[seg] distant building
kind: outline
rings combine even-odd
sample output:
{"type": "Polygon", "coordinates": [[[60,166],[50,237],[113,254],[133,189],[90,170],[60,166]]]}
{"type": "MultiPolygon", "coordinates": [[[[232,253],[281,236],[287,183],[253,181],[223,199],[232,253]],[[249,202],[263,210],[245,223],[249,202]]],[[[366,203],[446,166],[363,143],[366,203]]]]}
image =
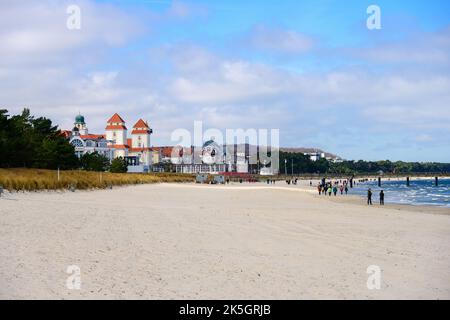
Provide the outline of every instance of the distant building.
{"type": "Polygon", "coordinates": [[[328,155],[326,153],[317,151],[318,152],[306,152],[303,154],[309,157],[311,161],[317,161],[321,159],[325,159],[328,161],[336,163],[344,161],[340,157],[328,155]]]}
{"type": "Polygon", "coordinates": [[[259,158],[259,147],[247,144],[219,145],[213,140],[208,140],[200,147],[162,147],[163,162],[170,163],[174,165],[176,172],[185,173],[205,173],[216,174],[220,173],[249,174],[256,174],[271,175],[278,174],[277,170],[273,169],[269,159],[267,164],[259,158]]]}
{"type": "Polygon", "coordinates": [[[230,171],[230,166],[225,161],[226,153],[223,147],[219,146],[215,141],[210,140],[205,142],[200,150],[195,150],[198,148],[191,147],[187,148],[175,147],[171,150],[171,161],[175,166],[176,172],[183,173],[205,173],[216,174],[230,171]]]}
{"type": "Polygon", "coordinates": [[[63,134],[68,138],[70,143],[74,146],[76,156],[80,158],[83,154],[96,152],[106,157],[111,161],[114,155],[113,149],[108,146],[108,142],[104,134],[89,134],[88,129],[83,116],[81,115],[76,115],[75,122],[72,131],[64,131],[63,134]]]}
{"type": "Polygon", "coordinates": [[[153,132],[148,123],[141,119],[136,122],[132,129],[130,138],[128,139],[126,123],[116,112],[107,122],[105,130],[105,134],[89,134],[83,115],[77,115],[75,119],[74,128],[70,131],[61,132],[68,138],[70,142],[75,148],[75,154],[79,157],[86,153],[98,152],[111,160],[118,157],[122,157],[128,162],[128,172],[148,172],[153,162],[154,158],[159,156],[159,151],[155,151],[151,146],[150,136],[153,132]]]}
{"type": "Polygon", "coordinates": [[[317,161],[323,158],[325,158],[325,153],[321,152],[309,152],[307,153],[303,153],[307,156],[309,156],[310,160],[313,161],[317,161]]]}
{"type": "Polygon", "coordinates": [[[116,112],[107,122],[106,131],[106,137],[108,141],[108,146],[114,149],[114,157],[123,157],[129,162],[129,172],[148,172],[152,163],[153,154],[151,146],[151,138],[152,130],[144,120],[140,119],[133,126],[131,133],[131,138],[128,139],[126,123],[116,112]]]}

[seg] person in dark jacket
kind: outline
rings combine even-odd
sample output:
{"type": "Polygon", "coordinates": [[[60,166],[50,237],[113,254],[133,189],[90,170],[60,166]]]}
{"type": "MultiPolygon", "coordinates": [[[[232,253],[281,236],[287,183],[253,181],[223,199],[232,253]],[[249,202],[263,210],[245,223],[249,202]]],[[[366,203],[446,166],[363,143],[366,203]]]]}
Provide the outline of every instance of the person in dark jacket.
{"type": "Polygon", "coordinates": [[[383,190],[381,190],[379,195],[380,199],[380,205],[384,205],[384,199],[385,195],[383,190]]]}
{"type": "Polygon", "coordinates": [[[367,203],[368,205],[372,205],[372,192],[370,188],[368,189],[367,198],[367,203]]]}

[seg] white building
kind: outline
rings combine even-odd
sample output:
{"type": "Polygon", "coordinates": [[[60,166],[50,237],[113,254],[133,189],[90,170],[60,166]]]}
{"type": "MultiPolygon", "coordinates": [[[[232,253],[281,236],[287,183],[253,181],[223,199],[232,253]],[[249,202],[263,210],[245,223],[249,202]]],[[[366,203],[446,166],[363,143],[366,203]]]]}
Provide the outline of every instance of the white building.
{"type": "Polygon", "coordinates": [[[82,115],[77,115],[75,119],[74,127],[72,131],[68,131],[62,132],[69,138],[69,142],[73,145],[75,149],[75,153],[79,158],[83,155],[87,153],[91,153],[96,152],[106,157],[110,160],[112,160],[114,154],[113,149],[108,146],[108,142],[105,137],[105,135],[97,134],[89,134],[87,126],[82,115]]]}
{"type": "Polygon", "coordinates": [[[128,172],[148,172],[152,164],[153,154],[155,152],[151,147],[151,143],[150,139],[152,131],[147,122],[141,119],[136,122],[131,131],[131,138],[128,138],[126,123],[116,112],[107,122],[105,130],[106,134],[89,134],[87,126],[82,115],[78,115],[75,119],[74,128],[70,131],[65,131],[62,133],[69,138],[71,143],[75,148],[76,155],[79,157],[86,153],[97,152],[105,156],[110,160],[119,157],[123,157],[128,163],[128,172]]]}
{"type": "Polygon", "coordinates": [[[311,152],[307,153],[303,153],[307,156],[309,156],[311,161],[317,161],[323,158],[325,158],[325,153],[321,152],[311,152]]]}
{"type": "Polygon", "coordinates": [[[152,164],[153,154],[151,146],[151,139],[152,130],[144,120],[140,119],[134,125],[131,132],[131,138],[128,138],[126,123],[116,112],[107,122],[106,131],[106,138],[109,142],[109,146],[114,149],[114,157],[122,157],[128,160],[129,166],[129,172],[148,172],[152,164]]]}

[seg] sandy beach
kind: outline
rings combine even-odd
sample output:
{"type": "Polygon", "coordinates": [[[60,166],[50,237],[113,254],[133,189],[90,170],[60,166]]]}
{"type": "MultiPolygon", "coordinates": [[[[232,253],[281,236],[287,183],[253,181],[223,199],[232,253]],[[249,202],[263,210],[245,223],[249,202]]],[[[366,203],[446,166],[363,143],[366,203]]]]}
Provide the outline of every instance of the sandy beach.
{"type": "Polygon", "coordinates": [[[366,207],[363,199],[352,197],[330,198],[316,195],[314,189],[304,185],[290,186],[280,185],[251,184],[216,186],[185,184],[162,184],[134,186],[92,191],[7,193],[0,198],[0,299],[450,299],[450,210],[445,208],[415,207],[394,205],[366,207]],[[67,288],[67,267],[73,265],[80,267],[81,285],[80,290],[67,288]],[[368,266],[379,266],[381,270],[381,289],[368,290],[368,266]]]}

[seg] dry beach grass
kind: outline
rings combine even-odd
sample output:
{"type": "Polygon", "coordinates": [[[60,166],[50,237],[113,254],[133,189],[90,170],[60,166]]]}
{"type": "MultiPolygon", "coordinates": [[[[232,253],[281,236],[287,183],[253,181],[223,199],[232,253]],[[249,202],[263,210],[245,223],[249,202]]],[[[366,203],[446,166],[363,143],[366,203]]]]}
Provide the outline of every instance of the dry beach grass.
{"type": "Polygon", "coordinates": [[[78,170],[68,171],[60,171],[60,177],[58,181],[58,171],[39,169],[25,169],[21,168],[9,169],[0,169],[0,186],[10,191],[23,191],[46,190],[67,189],[72,186],[78,189],[107,188],[108,186],[171,182],[190,182],[194,181],[193,175],[164,173],[138,174],[132,174],[101,172],[90,172],[78,170]]]}

